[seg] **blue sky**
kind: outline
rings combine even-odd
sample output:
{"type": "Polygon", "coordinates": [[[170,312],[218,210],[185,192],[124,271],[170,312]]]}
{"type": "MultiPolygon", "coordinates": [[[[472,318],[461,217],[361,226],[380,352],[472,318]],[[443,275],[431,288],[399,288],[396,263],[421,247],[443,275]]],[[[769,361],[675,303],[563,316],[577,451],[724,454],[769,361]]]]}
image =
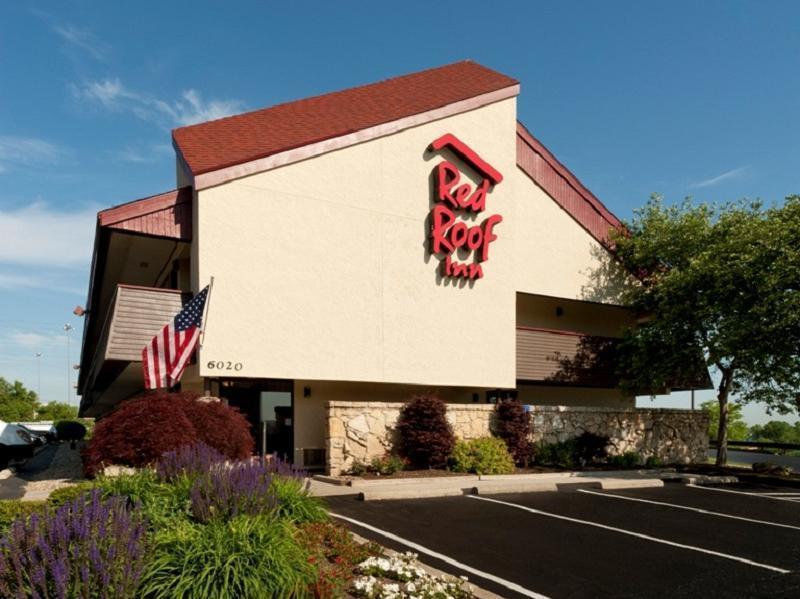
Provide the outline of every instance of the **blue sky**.
{"type": "MultiPolygon", "coordinates": [[[[175,183],[169,131],[174,127],[470,58],[520,79],[519,118],[620,217],[626,218],[655,191],[675,202],[690,194],[699,200],[725,200],[746,197],[777,201],[800,190],[800,120],[798,116],[800,45],[800,2],[414,2],[283,2],[140,1],[127,3],[60,0],[56,2],[4,2],[0,8],[0,375],[38,388],[35,352],[41,352],[41,391],[45,401],[67,398],[68,359],[64,323],[72,324],[70,363],[77,361],[81,322],[70,313],[75,304],[84,304],[96,210],[172,188],[175,183]]],[[[746,408],[752,423],[766,418],[758,407],[746,408]]],[[[685,398],[674,399],[656,405],[686,405],[685,398]]]]}

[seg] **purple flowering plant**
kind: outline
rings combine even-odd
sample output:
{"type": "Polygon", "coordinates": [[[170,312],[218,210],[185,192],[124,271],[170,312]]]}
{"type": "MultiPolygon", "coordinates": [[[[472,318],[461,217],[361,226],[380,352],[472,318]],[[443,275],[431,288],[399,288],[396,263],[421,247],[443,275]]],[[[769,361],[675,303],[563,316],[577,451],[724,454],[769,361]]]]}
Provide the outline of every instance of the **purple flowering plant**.
{"type": "Polygon", "coordinates": [[[138,504],[131,505],[124,497],[113,497],[103,500],[99,490],[94,490],[55,509],[15,521],[4,538],[0,539],[0,596],[17,599],[74,599],[104,598],[125,599],[134,597],[144,569],[147,546],[145,519],[138,504]]]}
{"type": "Polygon", "coordinates": [[[175,450],[167,452],[157,461],[155,468],[158,478],[163,482],[175,482],[182,478],[192,480],[210,471],[218,464],[225,462],[227,458],[222,453],[206,444],[201,442],[189,445],[185,445],[175,450]]]}
{"type": "Polygon", "coordinates": [[[277,506],[277,500],[271,488],[273,475],[262,461],[241,461],[229,464],[225,463],[216,464],[209,470],[195,479],[190,491],[190,498],[193,514],[198,521],[207,522],[217,519],[227,519],[240,515],[262,515],[272,513],[277,506]]]}

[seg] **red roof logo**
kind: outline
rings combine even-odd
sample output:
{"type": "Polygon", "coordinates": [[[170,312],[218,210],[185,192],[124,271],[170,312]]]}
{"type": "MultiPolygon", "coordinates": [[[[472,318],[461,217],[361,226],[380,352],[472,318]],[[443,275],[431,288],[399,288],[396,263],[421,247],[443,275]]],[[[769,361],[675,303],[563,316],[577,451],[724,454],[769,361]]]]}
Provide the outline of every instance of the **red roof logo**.
{"type": "Polygon", "coordinates": [[[503,220],[500,214],[490,215],[480,223],[470,226],[459,214],[478,214],[485,210],[487,197],[491,190],[504,179],[502,175],[466,144],[451,134],[446,134],[433,141],[430,147],[432,151],[448,150],[459,158],[482,179],[474,188],[470,181],[462,181],[462,173],[451,161],[443,160],[434,169],[435,190],[434,195],[434,205],[431,212],[430,252],[441,257],[441,277],[446,278],[475,280],[483,277],[482,263],[489,259],[489,246],[497,238],[493,228],[503,220]],[[465,255],[473,257],[471,261],[458,261],[453,258],[465,255]]]}

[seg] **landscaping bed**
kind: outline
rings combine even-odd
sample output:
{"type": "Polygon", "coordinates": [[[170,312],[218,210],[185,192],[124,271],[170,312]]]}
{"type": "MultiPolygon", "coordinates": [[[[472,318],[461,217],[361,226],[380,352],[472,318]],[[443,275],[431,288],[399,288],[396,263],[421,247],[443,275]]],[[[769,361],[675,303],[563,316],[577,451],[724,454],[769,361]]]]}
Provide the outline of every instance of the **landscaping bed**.
{"type": "MultiPolygon", "coordinates": [[[[417,565],[415,556],[387,556],[378,544],[358,542],[347,529],[331,520],[320,499],[310,495],[306,473],[278,459],[251,458],[252,443],[245,420],[232,408],[219,402],[200,402],[187,395],[154,394],[128,401],[99,423],[83,454],[83,467],[92,479],[55,489],[46,501],[0,501],[0,597],[82,599],[105,597],[161,599],[174,598],[231,599],[358,597],[368,599],[437,599],[474,597],[465,580],[431,575],[417,565]],[[179,423],[181,435],[168,436],[159,422],[179,423]],[[121,466],[114,477],[105,473],[109,464],[121,466]]],[[[75,475],[74,455],[55,465],[75,475]]]]}

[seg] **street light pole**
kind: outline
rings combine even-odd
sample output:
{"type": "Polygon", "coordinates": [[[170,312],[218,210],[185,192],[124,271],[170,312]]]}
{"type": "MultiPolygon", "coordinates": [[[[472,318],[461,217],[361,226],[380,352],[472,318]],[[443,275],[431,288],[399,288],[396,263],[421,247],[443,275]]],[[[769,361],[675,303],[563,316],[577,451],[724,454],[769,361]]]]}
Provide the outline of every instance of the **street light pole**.
{"type": "Polygon", "coordinates": [[[63,328],[65,332],[67,345],[66,353],[67,361],[67,391],[66,402],[69,403],[70,401],[70,396],[72,387],[71,382],[71,374],[70,351],[70,333],[73,329],[72,324],[66,323],[63,328]]]}
{"type": "Polygon", "coordinates": [[[35,354],[37,366],[37,392],[38,398],[40,402],[42,401],[41,392],[41,362],[42,352],[36,352],[35,354]]]}

